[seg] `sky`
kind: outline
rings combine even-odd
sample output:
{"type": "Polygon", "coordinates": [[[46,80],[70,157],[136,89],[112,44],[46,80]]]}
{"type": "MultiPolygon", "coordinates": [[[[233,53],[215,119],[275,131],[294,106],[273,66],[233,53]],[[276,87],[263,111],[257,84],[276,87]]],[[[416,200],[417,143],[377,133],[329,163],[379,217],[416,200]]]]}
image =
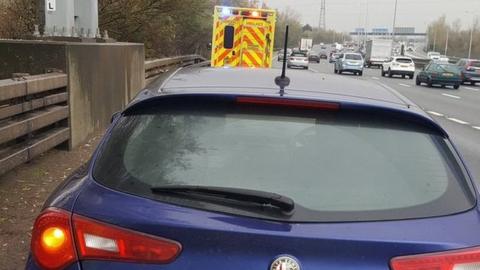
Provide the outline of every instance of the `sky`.
{"type": "MultiPolygon", "coordinates": [[[[375,27],[392,29],[395,0],[326,0],[326,24],[328,29],[333,29],[340,32],[352,32],[356,27],[377,28],[375,27]]],[[[449,23],[459,18],[465,28],[472,24],[475,17],[480,18],[480,0],[398,0],[396,27],[415,27],[417,32],[425,32],[429,23],[435,20],[439,17],[445,14],[449,23]]],[[[321,0],[262,0],[270,7],[282,10],[289,7],[296,11],[301,17],[302,23],[318,26],[321,0]]]]}

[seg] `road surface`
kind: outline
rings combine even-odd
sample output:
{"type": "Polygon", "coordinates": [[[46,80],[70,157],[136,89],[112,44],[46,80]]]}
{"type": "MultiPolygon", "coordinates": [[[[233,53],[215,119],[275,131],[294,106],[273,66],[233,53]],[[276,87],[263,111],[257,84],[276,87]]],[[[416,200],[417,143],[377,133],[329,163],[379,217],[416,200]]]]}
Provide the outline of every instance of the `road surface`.
{"type": "MultiPolygon", "coordinates": [[[[321,74],[331,74],[337,76],[343,76],[360,80],[365,80],[388,87],[392,88],[404,95],[426,111],[449,133],[453,141],[463,156],[475,180],[480,184],[480,86],[471,86],[469,85],[461,86],[459,90],[455,90],[452,88],[428,88],[425,86],[415,86],[415,80],[404,79],[400,77],[395,78],[382,77],[379,69],[365,69],[362,77],[354,76],[349,74],[337,75],[333,74],[333,64],[329,64],[327,60],[323,60],[320,64],[310,63],[310,71],[304,72],[313,72],[321,74]]],[[[274,68],[280,68],[281,62],[274,62],[274,68]]]]}

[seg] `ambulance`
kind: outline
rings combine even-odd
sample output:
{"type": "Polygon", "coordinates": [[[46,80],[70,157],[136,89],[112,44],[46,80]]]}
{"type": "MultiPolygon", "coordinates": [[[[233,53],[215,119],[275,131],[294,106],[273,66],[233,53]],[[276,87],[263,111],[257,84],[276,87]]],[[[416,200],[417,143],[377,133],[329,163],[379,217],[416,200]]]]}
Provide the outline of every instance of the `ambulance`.
{"type": "Polygon", "coordinates": [[[276,11],[272,10],[249,8],[243,8],[216,6],[214,13],[211,65],[214,67],[239,67],[262,68],[270,68],[272,64],[276,16],[276,11]]]}

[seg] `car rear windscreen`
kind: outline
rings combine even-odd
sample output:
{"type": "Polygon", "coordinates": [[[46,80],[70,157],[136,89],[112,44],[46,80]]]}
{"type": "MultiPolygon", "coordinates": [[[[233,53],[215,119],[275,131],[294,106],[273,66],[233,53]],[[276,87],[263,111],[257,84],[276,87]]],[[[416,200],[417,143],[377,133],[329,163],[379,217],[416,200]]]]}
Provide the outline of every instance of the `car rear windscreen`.
{"type": "MultiPolygon", "coordinates": [[[[285,219],[298,222],[322,222],[384,220],[416,218],[451,214],[469,209],[473,204],[472,194],[462,170],[446,139],[439,134],[409,121],[371,114],[340,112],[308,112],[285,109],[261,109],[237,107],[216,109],[214,105],[180,103],[176,105],[159,105],[155,108],[122,117],[113,129],[110,137],[102,148],[94,169],[94,179],[109,187],[139,196],[162,200],[150,191],[151,187],[170,185],[187,185],[238,188],[278,193],[292,198],[296,206],[295,214],[285,219]]],[[[193,202],[185,201],[187,207],[193,202]]]]}
{"type": "Polygon", "coordinates": [[[401,63],[412,63],[412,60],[407,58],[398,58],[397,57],[396,62],[401,63]]]}
{"type": "Polygon", "coordinates": [[[290,56],[299,57],[306,57],[306,54],[302,53],[294,53],[290,56]]]}
{"type": "Polygon", "coordinates": [[[449,64],[438,64],[437,66],[437,70],[441,72],[448,72],[455,73],[459,73],[460,71],[457,65],[449,64]]]}
{"type": "Polygon", "coordinates": [[[362,59],[361,55],[353,54],[346,54],[345,57],[345,59],[350,60],[362,60],[362,59]]]}
{"type": "Polygon", "coordinates": [[[472,67],[480,68],[480,61],[472,61],[468,64],[472,67]]]}

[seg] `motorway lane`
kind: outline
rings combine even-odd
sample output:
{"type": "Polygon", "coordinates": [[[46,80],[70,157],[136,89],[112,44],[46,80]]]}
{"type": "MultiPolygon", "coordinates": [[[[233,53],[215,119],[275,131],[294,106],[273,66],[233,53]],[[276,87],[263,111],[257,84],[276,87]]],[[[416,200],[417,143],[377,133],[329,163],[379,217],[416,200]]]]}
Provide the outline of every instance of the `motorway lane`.
{"type": "MultiPolygon", "coordinates": [[[[379,69],[365,69],[362,77],[347,75],[335,75],[333,72],[333,64],[329,64],[325,59],[320,64],[310,63],[310,72],[314,72],[324,74],[329,74],[362,80],[365,80],[388,87],[392,88],[408,98],[414,103],[429,113],[451,136],[453,141],[458,148],[477,182],[480,183],[480,86],[463,85],[458,91],[451,88],[429,88],[425,86],[415,86],[415,80],[403,79],[401,77],[395,78],[381,77],[379,69]]],[[[280,68],[280,62],[274,62],[274,68],[280,68]]]]}

